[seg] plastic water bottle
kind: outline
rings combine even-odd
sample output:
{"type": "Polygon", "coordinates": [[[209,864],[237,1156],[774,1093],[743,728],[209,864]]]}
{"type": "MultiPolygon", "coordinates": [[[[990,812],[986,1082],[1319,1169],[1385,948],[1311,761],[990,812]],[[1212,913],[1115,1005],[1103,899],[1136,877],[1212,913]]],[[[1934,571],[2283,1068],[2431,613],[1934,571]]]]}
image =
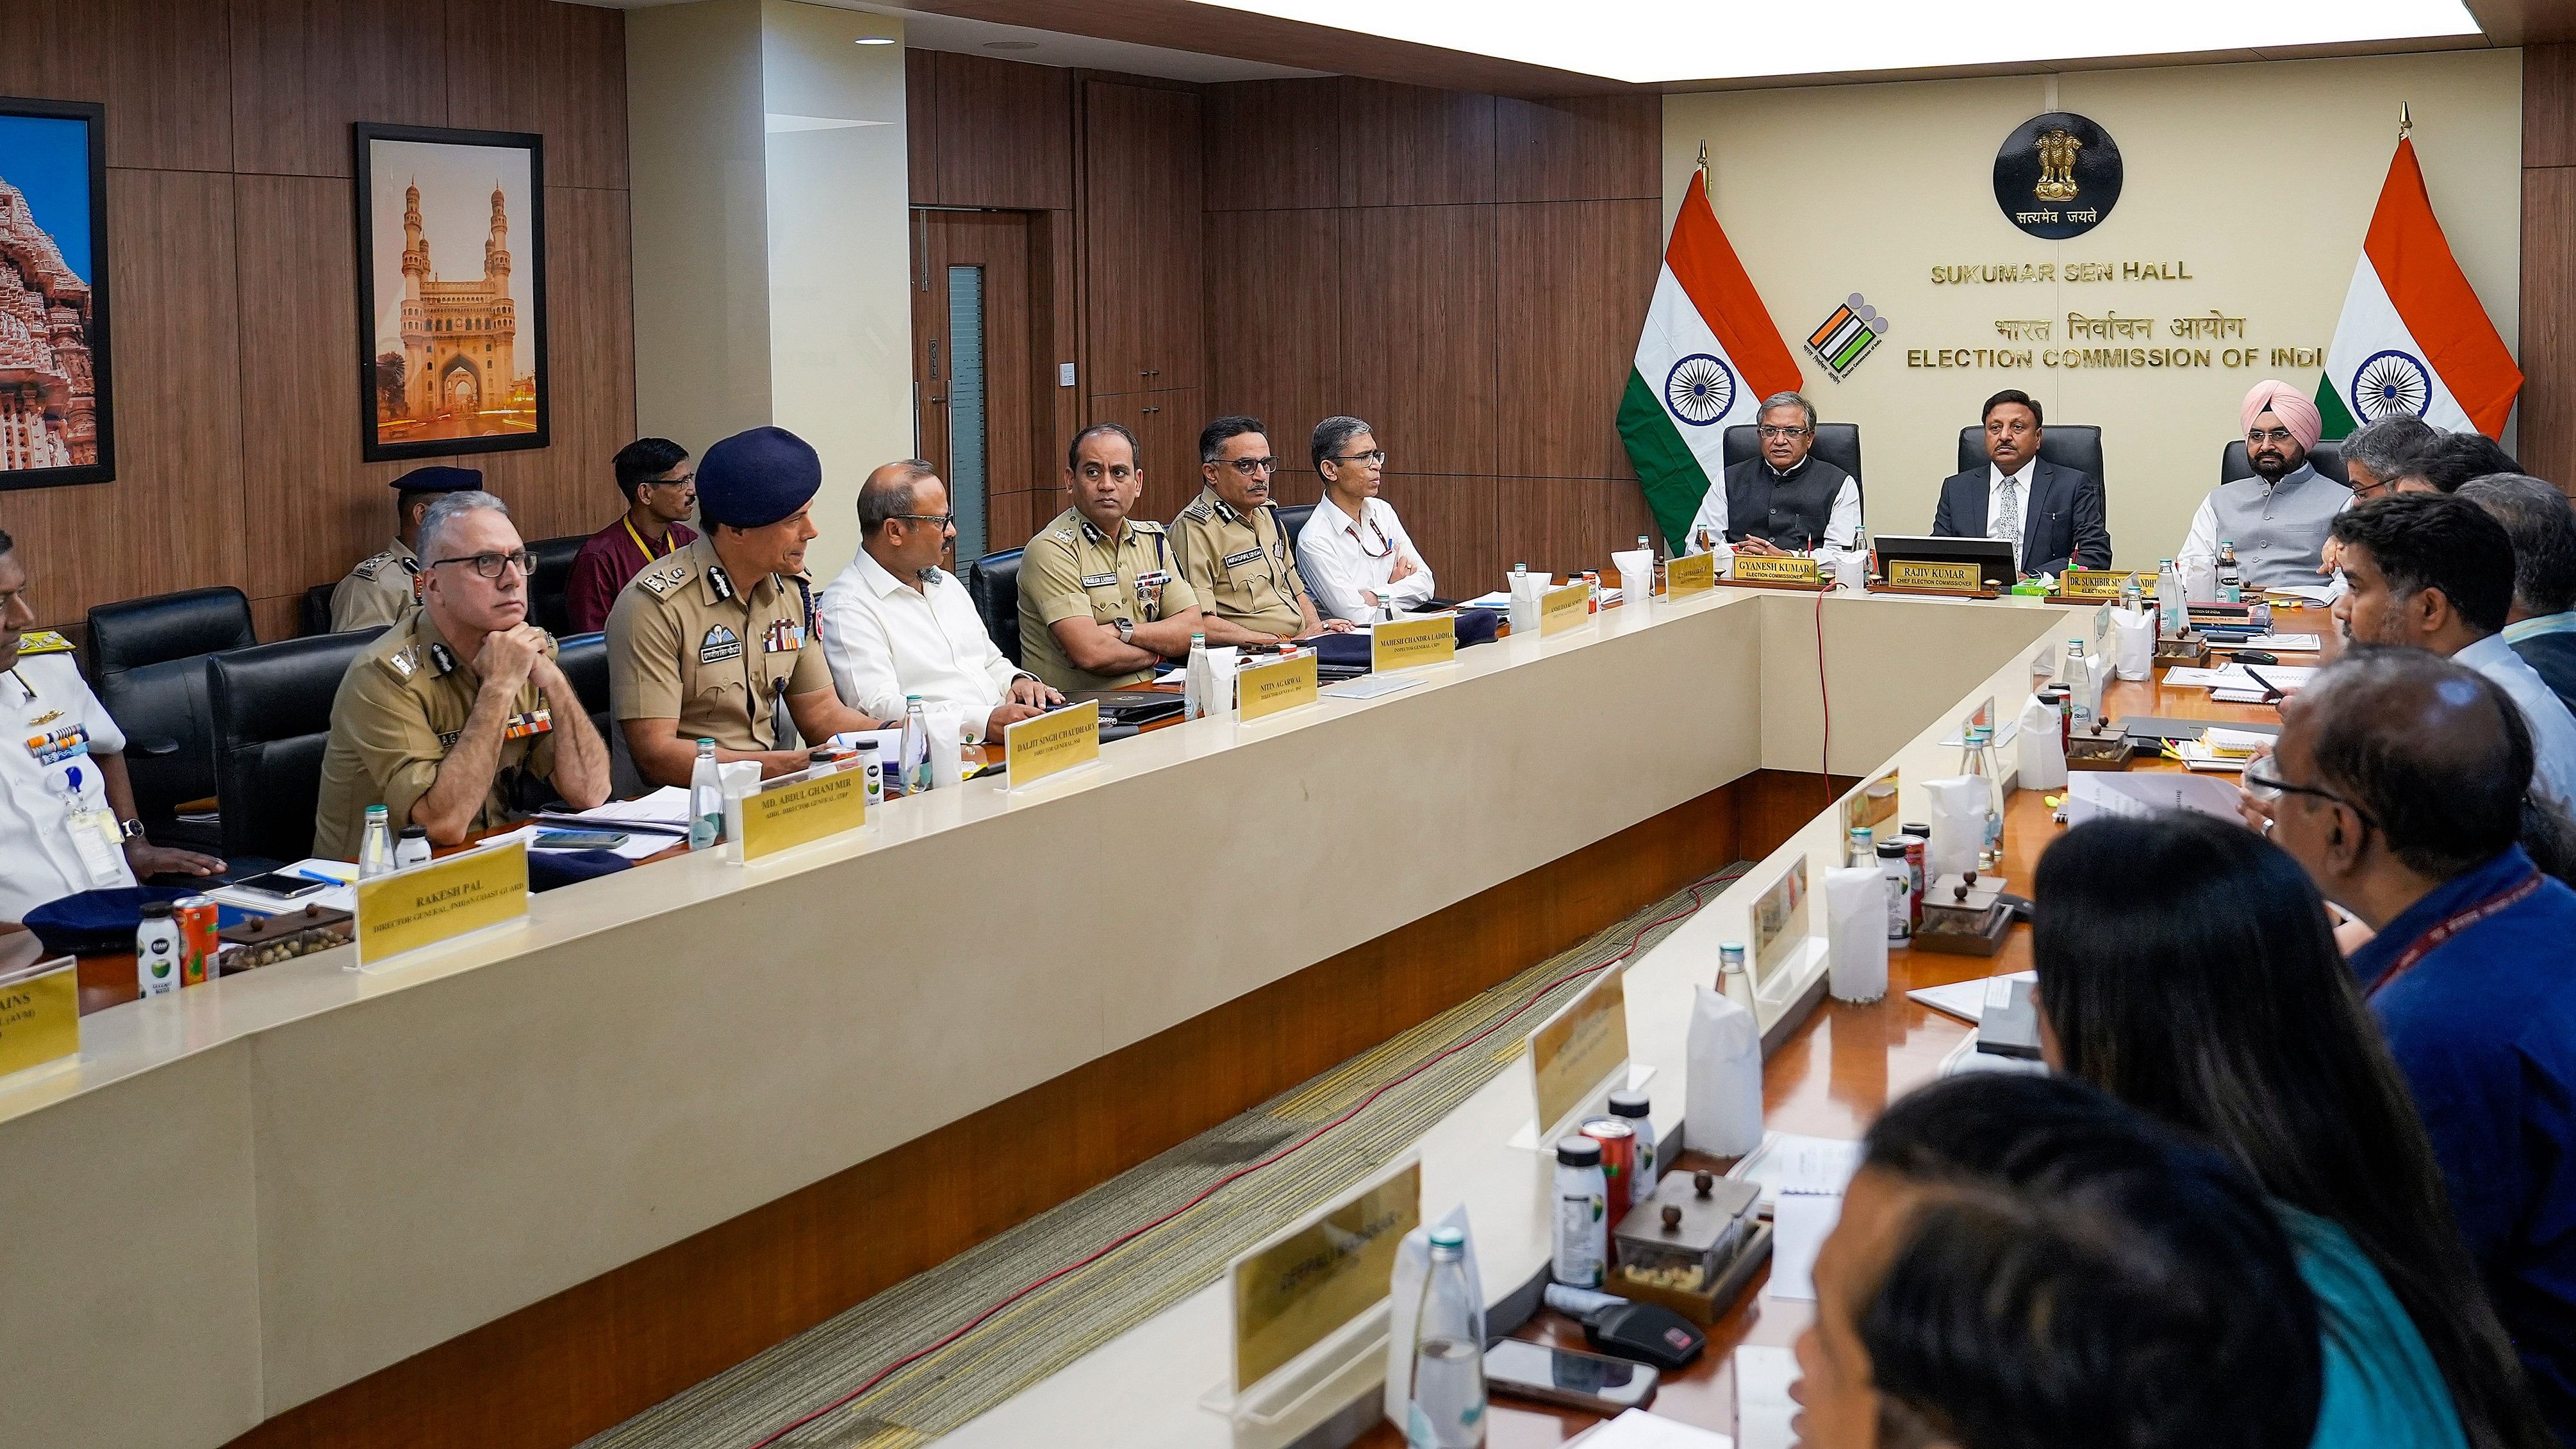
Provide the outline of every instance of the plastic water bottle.
{"type": "Polygon", "coordinates": [[[1184,720],[1196,720],[1208,716],[1210,691],[1209,664],[1204,633],[1193,632],[1184,670],[1184,720]]]}
{"type": "Polygon", "coordinates": [[[392,873],[396,868],[393,837],[390,828],[387,806],[368,806],[359,860],[359,879],[368,879],[392,873]]]}
{"type": "Polygon", "coordinates": [[[1463,1261],[1464,1235],[1456,1226],[1441,1226],[1429,1232],[1430,1264],[1415,1322],[1412,1378],[1407,1398],[1406,1442],[1411,1449],[1480,1449],[1486,1442],[1487,1389],[1482,1367],[1484,1348],[1484,1309],[1470,1294],[1463,1261]]]}
{"type": "Polygon", "coordinates": [[[2136,574],[2132,572],[2123,576],[2119,587],[2118,602],[2124,612],[2136,612],[2143,608],[2142,592],[2136,574]]]}
{"type": "Polygon", "coordinates": [[[2183,582],[2171,558],[2159,561],[2157,588],[2157,602],[2159,617],[2159,631],[2168,636],[2178,636],[2187,628],[2188,612],[2183,582]]]}
{"type": "Polygon", "coordinates": [[[901,744],[901,772],[905,794],[926,793],[931,787],[928,728],[923,700],[920,695],[908,695],[901,744]]]}
{"type": "Polygon", "coordinates": [[[724,814],[719,767],[712,739],[699,739],[692,769],[689,791],[690,848],[694,850],[710,848],[718,844],[722,837],[724,814]]]}
{"type": "Polygon", "coordinates": [[[2068,640],[2064,648],[2059,682],[2071,691],[2070,706],[2071,731],[2089,732],[2092,728],[2089,668],[2084,651],[2084,641],[2078,638],[2068,640]]]}

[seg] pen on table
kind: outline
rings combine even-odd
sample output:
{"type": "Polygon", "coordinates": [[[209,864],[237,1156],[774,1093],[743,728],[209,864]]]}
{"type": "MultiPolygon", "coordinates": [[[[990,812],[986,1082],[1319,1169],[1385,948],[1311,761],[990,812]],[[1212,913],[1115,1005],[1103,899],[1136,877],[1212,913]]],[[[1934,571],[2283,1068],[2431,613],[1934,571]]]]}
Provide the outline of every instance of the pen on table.
{"type": "Polygon", "coordinates": [[[2286,698],[2286,693],[2266,679],[2250,665],[2239,664],[2237,667],[2241,668],[2264,689],[2266,700],[2286,698]]]}

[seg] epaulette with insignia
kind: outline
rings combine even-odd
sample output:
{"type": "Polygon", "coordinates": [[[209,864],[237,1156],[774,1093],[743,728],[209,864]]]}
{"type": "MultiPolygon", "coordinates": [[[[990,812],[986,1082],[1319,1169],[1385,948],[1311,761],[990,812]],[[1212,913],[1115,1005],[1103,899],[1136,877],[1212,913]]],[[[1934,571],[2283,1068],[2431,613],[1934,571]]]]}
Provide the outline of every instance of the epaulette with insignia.
{"type": "Polygon", "coordinates": [[[31,630],[22,635],[19,650],[20,656],[75,652],[75,645],[59,632],[50,630],[31,630]]]}
{"type": "Polygon", "coordinates": [[[1191,501],[1181,512],[1180,516],[1205,521],[1213,515],[1209,496],[1203,493],[1191,501]]]}
{"type": "Polygon", "coordinates": [[[658,598],[667,598],[671,591],[687,579],[690,566],[685,561],[665,565],[638,574],[635,581],[658,598]]]}
{"type": "Polygon", "coordinates": [[[373,581],[384,566],[391,561],[391,555],[380,553],[363,561],[352,570],[354,576],[363,580],[373,581]]]}
{"type": "Polygon", "coordinates": [[[407,681],[417,672],[418,666],[417,646],[407,646],[385,656],[382,661],[385,668],[399,680],[407,681]]]}
{"type": "Polygon", "coordinates": [[[1139,533],[1161,534],[1166,532],[1165,526],[1160,523],[1146,520],[1130,520],[1130,526],[1139,533]]]}

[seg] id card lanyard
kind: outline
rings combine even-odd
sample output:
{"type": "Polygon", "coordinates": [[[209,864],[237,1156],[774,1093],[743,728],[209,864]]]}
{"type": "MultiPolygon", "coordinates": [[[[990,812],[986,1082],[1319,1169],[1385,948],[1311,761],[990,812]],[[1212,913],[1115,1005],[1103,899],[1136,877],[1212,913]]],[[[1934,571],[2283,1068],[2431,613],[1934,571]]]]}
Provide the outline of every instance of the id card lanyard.
{"type": "Polygon", "coordinates": [[[122,886],[126,879],[122,857],[122,834],[113,811],[103,804],[97,808],[84,808],[80,792],[85,770],[96,770],[96,764],[84,753],[79,762],[68,765],[58,790],[75,850],[95,887],[122,886]]]}

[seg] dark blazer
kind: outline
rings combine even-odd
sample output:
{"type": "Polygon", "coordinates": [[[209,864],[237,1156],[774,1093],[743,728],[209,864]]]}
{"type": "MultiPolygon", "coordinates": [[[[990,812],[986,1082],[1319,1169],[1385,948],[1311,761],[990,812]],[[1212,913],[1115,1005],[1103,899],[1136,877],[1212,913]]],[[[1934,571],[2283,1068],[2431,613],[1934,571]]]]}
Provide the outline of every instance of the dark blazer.
{"type": "MultiPolygon", "coordinates": [[[[2104,490],[2100,482],[2082,472],[2057,466],[2043,458],[2034,461],[2029,480],[2029,496],[2023,500],[2023,573],[2059,572],[2067,566],[2094,569],[2110,567],[2113,547],[2107,528],[2104,490]]],[[[1932,532],[1934,536],[1983,537],[1986,529],[1991,465],[1946,478],[1941,487],[1932,532]]]]}
{"type": "Polygon", "coordinates": [[[2534,636],[2512,644],[2513,651],[2535,670],[2571,710],[2576,710],[2576,632],[2556,632],[2534,636]]]}

